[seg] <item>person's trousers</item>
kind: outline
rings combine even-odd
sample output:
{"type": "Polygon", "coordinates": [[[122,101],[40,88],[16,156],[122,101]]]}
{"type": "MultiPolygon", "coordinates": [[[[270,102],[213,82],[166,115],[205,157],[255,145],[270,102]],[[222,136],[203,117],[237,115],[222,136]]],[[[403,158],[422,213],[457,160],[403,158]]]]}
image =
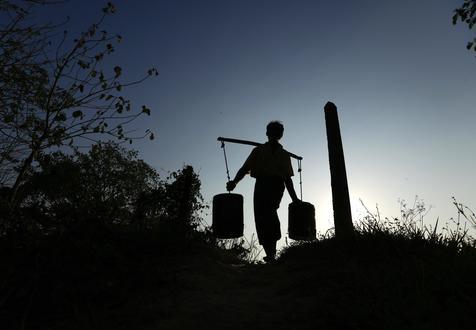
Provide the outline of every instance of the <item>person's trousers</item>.
{"type": "Polygon", "coordinates": [[[283,178],[278,177],[260,177],[256,179],[253,202],[254,202],[254,212],[256,229],[259,242],[262,245],[273,244],[281,238],[280,222],[278,217],[277,210],[282,199],[285,187],[283,178]]]}

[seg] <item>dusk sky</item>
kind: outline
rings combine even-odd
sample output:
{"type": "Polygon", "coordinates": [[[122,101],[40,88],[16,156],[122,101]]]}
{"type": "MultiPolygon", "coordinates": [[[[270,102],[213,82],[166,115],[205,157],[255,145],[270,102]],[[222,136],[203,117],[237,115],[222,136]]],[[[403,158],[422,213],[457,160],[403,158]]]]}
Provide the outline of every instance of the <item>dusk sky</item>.
{"type": "MultiPolygon", "coordinates": [[[[147,103],[153,115],[133,125],[139,129],[151,128],[156,137],[154,141],[140,141],[133,144],[145,161],[163,172],[177,170],[185,164],[192,164],[201,176],[203,197],[211,204],[213,195],[225,192],[226,175],[222,151],[216,138],[220,136],[265,142],[265,125],[271,120],[281,120],[285,127],[282,143],[287,150],[303,157],[303,198],[317,207],[317,229],[322,233],[332,226],[332,202],[323,106],[329,100],[338,107],[354,221],[363,216],[359,198],[372,210],[377,203],[383,216],[399,216],[399,198],[412,202],[417,195],[433,208],[427,216],[428,223],[445,221],[456,214],[450,196],[475,209],[476,130],[475,125],[476,57],[464,47],[476,33],[465,26],[451,24],[452,11],[463,2],[454,0],[350,0],[344,1],[264,0],[114,1],[118,13],[107,18],[104,28],[123,35],[123,41],[109,61],[122,66],[126,78],[138,78],[150,67],[155,66],[161,73],[158,77],[125,91],[137,107],[147,103]]],[[[55,21],[69,15],[71,31],[85,30],[99,15],[103,2],[72,0],[65,4],[52,6],[43,14],[55,21]]],[[[235,190],[245,197],[245,230],[247,236],[255,232],[252,211],[253,179],[246,177],[235,190]]],[[[227,144],[229,165],[233,177],[251,150],[250,146],[227,144]]],[[[287,208],[290,198],[286,193],[280,208],[283,239],[287,230],[287,208]]],[[[297,190],[299,181],[296,175],[293,181],[297,190]]]]}

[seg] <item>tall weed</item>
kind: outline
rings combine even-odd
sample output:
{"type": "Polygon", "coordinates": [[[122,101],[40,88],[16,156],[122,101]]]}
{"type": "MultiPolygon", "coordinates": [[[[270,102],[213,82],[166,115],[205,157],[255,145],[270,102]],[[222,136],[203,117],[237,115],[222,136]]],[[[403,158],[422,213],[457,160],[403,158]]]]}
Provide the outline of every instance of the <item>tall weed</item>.
{"type": "Polygon", "coordinates": [[[459,204],[453,196],[453,203],[457,209],[457,214],[456,218],[450,218],[444,225],[440,225],[440,220],[438,217],[433,225],[425,223],[425,219],[432,207],[427,207],[423,201],[416,196],[414,202],[410,205],[404,200],[400,200],[400,217],[387,218],[381,215],[377,205],[374,212],[370,211],[361,199],[360,201],[367,214],[359,221],[354,224],[356,233],[361,236],[391,236],[395,238],[418,240],[454,248],[459,250],[466,247],[476,247],[476,243],[475,239],[470,232],[470,227],[476,227],[476,217],[473,211],[468,207],[460,203],[459,204]]]}

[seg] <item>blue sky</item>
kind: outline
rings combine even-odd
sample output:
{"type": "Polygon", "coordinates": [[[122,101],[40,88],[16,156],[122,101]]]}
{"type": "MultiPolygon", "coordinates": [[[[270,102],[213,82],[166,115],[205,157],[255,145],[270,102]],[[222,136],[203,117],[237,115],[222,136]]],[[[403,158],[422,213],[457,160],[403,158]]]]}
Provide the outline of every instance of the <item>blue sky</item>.
{"type": "MultiPolygon", "coordinates": [[[[148,104],[153,112],[150,117],[134,124],[139,129],[151,128],[157,138],[153,141],[140,141],[133,145],[147,162],[157,168],[171,171],[191,163],[201,175],[204,199],[210,203],[213,195],[224,192],[226,179],[223,157],[216,138],[222,136],[258,141],[265,141],[265,126],[269,120],[281,120],[285,126],[283,144],[287,150],[303,156],[304,199],[316,205],[318,229],[322,232],[332,226],[331,194],[323,106],[329,99],[338,106],[354,220],[363,215],[358,200],[362,199],[370,209],[378,204],[383,216],[398,216],[400,198],[412,202],[416,195],[433,207],[427,218],[429,223],[457,215],[449,197],[454,196],[460,201],[476,209],[475,193],[476,143],[474,98],[476,86],[476,57],[464,47],[476,32],[451,24],[452,11],[461,1],[429,0],[384,1],[380,0],[344,1],[263,0],[169,1],[115,1],[117,13],[107,19],[105,26],[109,31],[121,34],[124,40],[110,61],[122,65],[126,78],[138,77],[151,66],[158,67],[160,77],[124,91],[137,106],[148,104]]],[[[55,19],[69,15],[71,30],[78,31],[87,27],[99,14],[103,4],[97,1],[72,1],[49,9],[43,14],[55,19]]],[[[253,179],[247,177],[235,190],[245,196],[245,223],[247,235],[253,233],[252,201],[253,179]]],[[[234,175],[251,150],[248,146],[227,144],[231,171],[234,175]]],[[[283,235],[287,231],[287,194],[280,208],[283,235]]]]}

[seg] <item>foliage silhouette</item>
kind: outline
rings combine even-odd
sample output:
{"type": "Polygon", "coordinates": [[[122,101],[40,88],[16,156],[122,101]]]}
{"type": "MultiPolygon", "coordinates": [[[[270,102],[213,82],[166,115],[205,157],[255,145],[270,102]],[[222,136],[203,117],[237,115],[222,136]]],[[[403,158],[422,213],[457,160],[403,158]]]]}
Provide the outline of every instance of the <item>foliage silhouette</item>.
{"type": "MultiPolygon", "coordinates": [[[[476,0],[464,0],[463,4],[459,8],[455,9],[453,14],[452,21],[453,25],[456,25],[459,20],[467,25],[470,30],[476,25],[476,0]]],[[[468,50],[472,50],[476,52],[476,38],[472,39],[474,40],[468,42],[466,47],[468,50]]]]}
{"type": "Polygon", "coordinates": [[[181,170],[174,172],[164,181],[155,170],[139,158],[137,152],[128,150],[113,142],[94,144],[88,153],[76,152],[72,154],[57,152],[39,157],[37,168],[29,173],[27,179],[20,187],[18,197],[21,201],[15,211],[14,220],[5,224],[5,231],[37,233],[41,235],[53,232],[62,232],[72,227],[86,223],[100,223],[108,225],[130,226],[134,228],[147,229],[165,222],[170,222],[180,227],[183,232],[190,231],[198,226],[198,214],[204,206],[200,192],[200,182],[192,167],[188,165],[181,170]]]}
{"type": "Polygon", "coordinates": [[[134,81],[125,82],[120,80],[123,69],[117,65],[108,70],[104,59],[115,50],[115,45],[122,40],[122,36],[109,34],[100,27],[107,16],[113,14],[117,9],[109,2],[98,21],[92,24],[74,40],[70,41],[67,31],[57,40],[59,26],[49,24],[35,25],[31,22],[36,2],[26,2],[24,7],[12,5],[11,1],[1,1],[0,14],[10,19],[0,30],[0,71],[2,88],[0,88],[0,141],[2,148],[0,167],[8,169],[9,175],[1,178],[6,183],[11,184],[13,179],[13,190],[12,199],[34,160],[43,152],[48,152],[52,146],[60,147],[65,145],[75,147],[80,140],[98,141],[101,134],[130,142],[134,139],[148,136],[153,140],[153,134],[148,130],[136,137],[126,126],[142,115],[150,115],[150,109],[144,105],[138,110],[133,110],[130,101],[122,95],[122,88],[140,83],[149,77],[159,74],[155,68],[149,69],[146,75],[134,81]],[[17,173],[12,176],[12,168],[15,164],[19,164],[17,173]]]}

